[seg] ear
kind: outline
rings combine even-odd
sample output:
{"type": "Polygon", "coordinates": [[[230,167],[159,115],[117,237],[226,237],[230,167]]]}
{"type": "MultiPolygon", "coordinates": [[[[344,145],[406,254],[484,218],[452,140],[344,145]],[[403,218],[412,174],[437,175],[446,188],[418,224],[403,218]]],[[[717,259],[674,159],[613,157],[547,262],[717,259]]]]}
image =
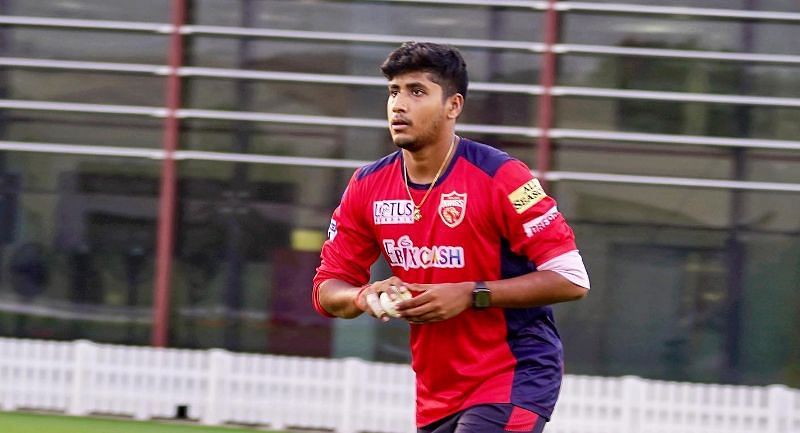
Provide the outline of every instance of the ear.
{"type": "Polygon", "coordinates": [[[447,98],[446,104],[447,116],[448,119],[456,119],[461,113],[463,109],[464,103],[464,99],[463,95],[459,93],[455,93],[455,94],[447,98]]]}

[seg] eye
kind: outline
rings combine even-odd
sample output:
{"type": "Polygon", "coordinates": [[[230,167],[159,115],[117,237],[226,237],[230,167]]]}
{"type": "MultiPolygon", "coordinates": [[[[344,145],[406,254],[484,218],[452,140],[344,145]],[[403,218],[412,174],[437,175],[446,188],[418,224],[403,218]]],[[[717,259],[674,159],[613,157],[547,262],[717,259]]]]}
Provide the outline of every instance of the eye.
{"type": "Polygon", "coordinates": [[[396,89],[390,89],[389,91],[389,95],[393,97],[398,95],[397,94],[400,92],[396,89]]]}
{"type": "Polygon", "coordinates": [[[425,94],[425,91],[421,88],[416,88],[412,90],[412,94],[415,96],[421,96],[425,94]]]}

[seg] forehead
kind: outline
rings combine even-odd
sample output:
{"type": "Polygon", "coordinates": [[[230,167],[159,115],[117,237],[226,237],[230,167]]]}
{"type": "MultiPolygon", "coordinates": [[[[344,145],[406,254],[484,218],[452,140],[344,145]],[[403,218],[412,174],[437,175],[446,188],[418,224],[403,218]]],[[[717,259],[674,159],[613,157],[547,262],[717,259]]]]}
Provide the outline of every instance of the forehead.
{"type": "Polygon", "coordinates": [[[422,84],[429,87],[434,87],[432,86],[441,87],[433,80],[433,76],[430,72],[422,71],[412,71],[410,72],[402,73],[395,76],[388,82],[389,86],[395,85],[400,86],[406,85],[412,83],[422,84]]]}

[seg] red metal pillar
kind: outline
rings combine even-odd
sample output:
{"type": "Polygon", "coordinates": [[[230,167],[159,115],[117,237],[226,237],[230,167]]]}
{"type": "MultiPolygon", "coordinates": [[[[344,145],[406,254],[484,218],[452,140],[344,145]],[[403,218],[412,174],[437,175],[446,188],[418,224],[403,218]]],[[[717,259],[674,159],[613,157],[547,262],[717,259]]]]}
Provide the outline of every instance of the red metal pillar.
{"type": "Polygon", "coordinates": [[[552,146],[550,138],[550,130],[553,126],[554,110],[554,104],[551,89],[555,85],[557,60],[553,47],[557,43],[559,30],[558,13],[556,6],[557,0],[549,0],[544,19],[544,38],[545,50],[542,54],[540,74],[540,85],[543,93],[539,97],[537,121],[541,134],[538,141],[537,156],[537,165],[538,177],[543,186],[547,188],[546,174],[550,169],[552,146]]]}
{"type": "Polygon", "coordinates": [[[178,70],[182,65],[184,47],[181,31],[186,15],[186,0],[172,0],[171,9],[171,19],[173,28],[169,42],[168,62],[170,69],[166,85],[166,106],[167,112],[164,124],[163,146],[165,157],[162,164],[158,220],[156,270],[154,289],[153,322],[151,344],[157,347],[166,347],[168,343],[170,287],[173,248],[175,235],[176,171],[174,153],[179,143],[179,121],[177,114],[181,101],[181,81],[178,70]]]}

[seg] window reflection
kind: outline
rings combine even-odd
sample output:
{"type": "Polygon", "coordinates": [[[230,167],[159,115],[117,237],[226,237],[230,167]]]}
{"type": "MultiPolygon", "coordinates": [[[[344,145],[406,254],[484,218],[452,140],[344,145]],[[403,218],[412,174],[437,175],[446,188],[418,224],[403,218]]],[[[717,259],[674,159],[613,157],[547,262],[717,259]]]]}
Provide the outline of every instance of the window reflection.
{"type": "Polygon", "coordinates": [[[162,145],[162,120],[153,118],[98,114],[11,110],[0,110],[0,137],[6,140],[29,142],[70,144],[120,147],[160,148],[162,145]]]}
{"type": "Polygon", "coordinates": [[[161,0],[136,0],[136,7],[130,7],[130,3],[125,0],[77,0],[63,1],[41,0],[10,1],[6,0],[3,13],[16,15],[84,19],[117,20],[124,20],[148,22],[167,22],[169,18],[169,2],[161,0]]]}
{"type": "Polygon", "coordinates": [[[635,143],[593,142],[569,141],[561,140],[554,170],[573,172],[590,172],[712,179],[724,179],[732,177],[733,154],[728,148],[713,149],[677,144],[635,143]]]}
{"type": "Polygon", "coordinates": [[[179,345],[193,347],[222,347],[237,350],[328,356],[332,353],[330,321],[319,316],[310,306],[310,282],[318,260],[319,249],[325,236],[331,213],[352,171],[192,161],[181,164],[180,196],[173,290],[175,298],[175,338],[179,345]]]}
{"type": "MultiPolygon", "coordinates": [[[[736,240],[729,231],[659,224],[594,220],[591,224],[574,215],[571,222],[578,239],[592,239],[579,244],[592,278],[592,294],[582,301],[583,305],[561,304],[555,307],[569,368],[573,374],[621,375],[635,372],[646,377],[699,382],[730,382],[733,376],[747,383],[765,383],[787,380],[785,363],[792,357],[765,348],[779,338],[796,338],[796,328],[785,326],[796,321],[797,296],[792,295],[785,306],[764,298],[764,293],[785,293],[796,282],[796,268],[793,264],[800,260],[800,240],[795,233],[772,233],[749,230],[736,240]],[[730,276],[735,271],[731,266],[736,249],[748,259],[742,292],[736,292],[730,276]],[[735,307],[740,309],[742,315],[759,319],[738,322],[741,328],[731,327],[735,307]],[[733,339],[742,347],[762,347],[766,349],[757,355],[748,350],[740,354],[730,343],[733,339]],[[623,329],[620,315],[638,324],[637,330],[623,329]],[[759,279],[768,272],[778,279],[759,279]]],[[[565,184],[560,182],[559,189],[563,198],[565,184]]]]}
{"type": "Polygon", "coordinates": [[[760,138],[783,140],[797,140],[800,117],[800,109],[794,108],[751,107],[726,104],[624,99],[564,97],[558,99],[556,105],[558,126],[566,128],[591,129],[603,130],[727,137],[760,138]]]}
{"type": "Polygon", "coordinates": [[[800,96],[800,79],[797,78],[800,67],[796,66],[770,65],[755,65],[739,62],[726,62],[622,56],[590,56],[569,55],[560,57],[560,68],[559,85],[698,93],[729,94],[782,97],[788,98],[800,96]],[[743,77],[747,77],[746,85],[743,77]]]}
{"type": "Polygon", "coordinates": [[[411,4],[380,2],[356,2],[318,1],[311,5],[305,2],[290,2],[279,0],[244,1],[223,3],[213,0],[201,0],[196,2],[194,21],[198,24],[233,26],[242,26],[242,16],[247,17],[253,27],[292,30],[311,30],[325,32],[335,32],[404,35],[422,37],[439,37],[444,34],[451,38],[536,41],[541,36],[540,27],[541,13],[522,8],[486,7],[463,6],[455,4],[441,5],[411,4]]]}
{"type": "Polygon", "coordinates": [[[777,54],[798,54],[797,46],[792,42],[800,37],[800,30],[797,25],[765,21],[748,22],[735,20],[706,18],[676,19],[667,16],[639,15],[622,14],[617,15],[574,12],[565,15],[563,22],[563,43],[621,46],[629,46],[633,40],[635,46],[644,44],[648,46],[666,45],[686,49],[720,51],[755,52],[777,54]],[[747,48],[748,43],[753,45],[747,48]]]}
{"type": "MultiPolygon", "coordinates": [[[[385,86],[349,86],[314,83],[294,83],[239,81],[211,79],[191,79],[189,85],[187,105],[192,108],[222,110],[268,112],[272,113],[338,117],[346,117],[385,120],[387,92],[385,86]]],[[[538,99],[535,95],[504,93],[494,93],[471,90],[459,122],[466,123],[525,127],[535,122],[538,99]]]]}
{"type": "Polygon", "coordinates": [[[135,75],[131,74],[108,74],[87,72],[55,71],[41,71],[18,69],[9,69],[5,78],[14,84],[9,87],[8,98],[52,102],[65,102],[156,107],[163,105],[164,77],[135,75]]]}
{"type": "MultiPolygon", "coordinates": [[[[793,0],[759,0],[755,1],[741,0],[681,0],[679,6],[684,7],[711,8],[741,10],[752,8],[752,10],[765,11],[800,12],[800,5],[793,0]]],[[[664,2],[660,0],[625,0],[624,3],[658,6],[665,6],[664,2]]],[[[591,0],[595,3],[623,3],[618,0],[591,0]]]]}
{"type": "Polygon", "coordinates": [[[3,176],[2,215],[5,229],[0,254],[3,259],[0,282],[0,332],[7,335],[63,339],[88,338],[102,342],[144,344],[149,341],[151,293],[157,199],[158,164],[150,161],[134,161],[111,158],[76,157],[3,152],[0,157],[3,176]]]}
{"type": "MultiPolygon", "coordinates": [[[[379,66],[390,52],[399,44],[374,44],[325,41],[301,41],[270,39],[253,39],[249,45],[248,61],[245,67],[241,65],[238,57],[239,39],[209,36],[192,36],[188,47],[189,63],[193,66],[228,68],[239,68],[274,71],[328,74],[359,75],[381,77],[379,66]]],[[[494,50],[460,47],[461,52],[470,68],[470,80],[522,84],[536,84],[538,80],[539,56],[529,52],[513,50],[494,50]]]]}
{"type": "Polygon", "coordinates": [[[42,28],[10,27],[3,32],[5,40],[3,56],[39,59],[73,60],[107,62],[155,64],[163,64],[166,60],[167,37],[163,35],[77,29],[61,30],[42,28]]]}

